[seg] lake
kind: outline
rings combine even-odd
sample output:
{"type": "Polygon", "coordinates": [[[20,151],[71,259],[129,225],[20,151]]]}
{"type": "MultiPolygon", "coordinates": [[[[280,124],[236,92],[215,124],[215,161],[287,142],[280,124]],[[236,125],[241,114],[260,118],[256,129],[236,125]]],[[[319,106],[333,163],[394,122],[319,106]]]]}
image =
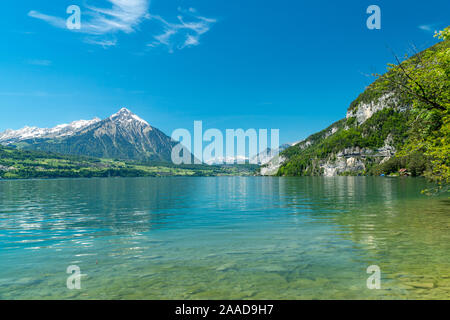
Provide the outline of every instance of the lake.
{"type": "Polygon", "coordinates": [[[446,196],[428,197],[420,193],[428,184],[421,178],[341,177],[330,178],[316,177],[281,178],[275,177],[169,177],[165,178],[120,178],[0,181],[0,299],[450,299],[450,202],[446,196]],[[80,290],[69,290],[66,285],[68,266],[78,266],[82,273],[80,290]],[[381,272],[381,289],[369,289],[367,267],[377,265],[381,272]]]}

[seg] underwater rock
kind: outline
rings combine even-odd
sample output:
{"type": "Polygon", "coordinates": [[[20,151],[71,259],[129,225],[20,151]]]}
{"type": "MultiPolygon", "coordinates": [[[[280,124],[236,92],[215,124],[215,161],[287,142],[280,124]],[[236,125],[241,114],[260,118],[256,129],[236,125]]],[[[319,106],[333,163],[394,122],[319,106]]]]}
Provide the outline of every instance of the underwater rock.
{"type": "Polygon", "coordinates": [[[428,282],[430,283],[412,282],[406,282],[405,284],[415,288],[426,289],[431,289],[435,287],[434,283],[428,282]]]}
{"type": "Polygon", "coordinates": [[[226,271],[231,269],[235,267],[235,264],[233,263],[229,263],[222,265],[216,268],[215,270],[218,271],[226,271]]]}

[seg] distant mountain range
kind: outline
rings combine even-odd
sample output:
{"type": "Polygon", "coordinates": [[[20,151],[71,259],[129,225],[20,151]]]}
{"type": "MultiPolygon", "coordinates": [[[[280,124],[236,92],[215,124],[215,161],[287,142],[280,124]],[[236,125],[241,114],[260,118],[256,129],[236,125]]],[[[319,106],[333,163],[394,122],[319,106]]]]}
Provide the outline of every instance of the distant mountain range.
{"type": "Polygon", "coordinates": [[[282,144],[279,148],[275,149],[270,148],[270,147],[267,148],[263,151],[259,153],[252,158],[251,159],[252,163],[256,163],[260,165],[264,165],[268,163],[281,152],[286,149],[292,146],[294,144],[282,144]]]}
{"type": "MultiPolygon", "coordinates": [[[[0,144],[24,150],[30,150],[50,152],[62,154],[89,156],[99,158],[150,161],[157,161],[170,162],[172,149],[177,143],[168,136],[126,108],[122,108],[116,113],[105,119],[95,118],[91,120],[80,120],[65,124],[61,124],[51,128],[27,127],[17,130],[9,129],[0,133],[0,144]]],[[[255,163],[260,165],[268,163],[276,154],[291,146],[286,144],[275,150],[267,149],[250,159],[245,156],[239,156],[206,160],[205,163],[210,165],[241,161],[255,163]]]]}
{"type": "Polygon", "coordinates": [[[58,125],[53,128],[45,128],[31,127],[27,126],[21,129],[17,130],[13,130],[9,129],[1,133],[0,134],[0,143],[4,145],[8,145],[25,140],[31,139],[44,138],[57,138],[66,137],[72,135],[78,131],[90,125],[102,120],[98,118],[95,118],[91,120],[83,120],[75,121],[69,124],[64,124],[58,125]]]}
{"type": "Polygon", "coordinates": [[[128,159],[148,161],[170,161],[172,148],[177,143],[168,136],[139,117],[126,108],[122,108],[118,112],[107,118],[102,120],[95,118],[91,120],[81,120],[66,124],[59,125],[53,128],[26,127],[19,130],[7,130],[0,134],[0,144],[27,150],[37,150],[65,154],[89,156],[103,158],[109,158],[128,159]]]}

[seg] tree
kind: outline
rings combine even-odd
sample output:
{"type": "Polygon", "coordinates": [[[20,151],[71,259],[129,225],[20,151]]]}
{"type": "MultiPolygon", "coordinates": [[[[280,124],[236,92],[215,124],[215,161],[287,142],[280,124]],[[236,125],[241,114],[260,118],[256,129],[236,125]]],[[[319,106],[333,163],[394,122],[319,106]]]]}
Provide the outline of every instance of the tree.
{"type": "Polygon", "coordinates": [[[450,26],[443,30],[435,33],[434,37],[438,37],[440,39],[446,40],[450,39],[450,26]]]}
{"type": "Polygon", "coordinates": [[[388,73],[381,77],[380,86],[388,87],[395,92],[400,98],[412,106],[412,112],[414,116],[410,122],[409,137],[406,144],[400,152],[400,156],[408,156],[419,153],[423,154],[428,160],[429,167],[425,172],[425,176],[437,183],[439,190],[447,190],[450,183],[450,117],[449,113],[450,107],[450,26],[439,32],[436,32],[435,37],[444,40],[427,50],[417,53],[409,59],[402,62],[396,56],[397,64],[390,64],[388,73]]]}

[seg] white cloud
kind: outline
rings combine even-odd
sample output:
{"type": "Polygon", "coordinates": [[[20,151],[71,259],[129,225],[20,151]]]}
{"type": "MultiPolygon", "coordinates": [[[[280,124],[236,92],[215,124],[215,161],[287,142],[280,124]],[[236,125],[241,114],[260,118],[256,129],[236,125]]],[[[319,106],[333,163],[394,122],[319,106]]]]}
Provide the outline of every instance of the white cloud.
{"type": "Polygon", "coordinates": [[[433,24],[429,24],[419,25],[418,28],[424,31],[430,32],[434,32],[438,30],[439,30],[442,25],[442,23],[431,23],[433,24]]]}
{"type": "Polygon", "coordinates": [[[164,32],[154,37],[155,41],[148,44],[149,47],[156,47],[160,45],[164,45],[168,47],[170,52],[173,52],[174,47],[181,49],[188,47],[199,45],[200,36],[208,32],[213,24],[216,23],[217,20],[208,18],[198,15],[196,9],[192,8],[185,10],[178,8],[179,12],[185,15],[178,15],[177,18],[178,22],[174,23],[171,23],[157,15],[151,15],[150,19],[160,22],[164,32]]]}
{"type": "Polygon", "coordinates": [[[183,47],[188,46],[195,46],[199,44],[199,40],[198,36],[196,36],[188,35],[183,45],[183,47]]]}
{"type": "Polygon", "coordinates": [[[60,97],[69,96],[73,94],[55,93],[50,93],[46,91],[31,91],[27,92],[0,92],[0,96],[20,96],[39,97],[60,97]]]}
{"type": "Polygon", "coordinates": [[[109,47],[114,46],[117,44],[117,39],[112,39],[110,40],[104,39],[86,38],[84,41],[85,43],[99,45],[105,48],[109,47]]]}
{"type": "Polygon", "coordinates": [[[431,31],[432,29],[431,25],[421,25],[417,27],[420,29],[426,31],[431,31]]]}
{"type": "Polygon", "coordinates": [[[87,14],[92,17],[82,28],[86,33],[99,34],[111,33],[119,31],[126,33],[134,32],[136,27],[145,19],[149,17],[148,13],[149,1],[147,0],[106,0],[112,4],[112,8],[109,9],[87,6],[88,10],[87,14]]]}
{"type": "Polygon", "coordinates": [[[42,60],[30,59],[25,62],[31,65],[42,66],[50,66],[52,63],[52,61],[48,60],[42,60]]]}
{"type": "MultiPolygon", "coordinates": [[[[176,34],[176,31],[173,29],[168,28],[163,34],[158,35],[154,37],[159,43],[166,45],[170,45],[170,37],[175,34],[176,34]]],[[[155,42],[150,45],[152,46],[156,46],[155,42]]]]}
{"type": "Polygon", "coordinates": [[[40,19],[47,22],[52,25],[59,28],[65,28],[66,26],[66,20],[62,18],[51,16],[50,16],[33,10],[28,13],[28,16],[35,18],[40,19]]]}
{"type": "MultiPolygon", "coordinates": [[[[89,35],[83,41],[90,44],[99,45],[105,48],[117,45],[117,38],[110,38],[115,34],[120,32],[128,34],[136,31],[141,23],[146,20],[151,20],[157,23],[162,28],[162,32],[153,36],[153,41],[147,44],[148,47],[157,47],[161,45],[166,46],[172,53],[174,48],[182,49],[186,47],[191,47],[199,44],[200,36],[209,31],[211,27],[217,20],[211,19],[198,15],[197,10],[193,8],[184,9],[178,8],[179,14],[176,23],[171,23],[158,15],[151,15],[149,12],[149,0],[104,0],[111,6],[108,8],[103,8],[87,5],[81,9],[81,30],[72,29],[71,31],[83,33],[89,35]]],[[[49,15],[33,10],[27,14],[31,17],[42,20],[55,27],[66,29],[66,20],[69,16],[63,18],[49,15]]]]}
{"type": "MultiPolygon", "coordinates": [[[[149,0],[105,0],[112,6],[109,8],[101,8],[88,5],[81,10],[81,29],[74,31],[97,36],[116,33],[118,32],[131,33],[135,31],[137,27],[141,22],[149,17],[148,10],[149,4],[149,0]]],[[[66,18],[52,16],[33,10],[28,13],[28,16],[42,20],[58,28],[66,28],[66,18]]],[[[84,42],[106,46],[111,46],[116,45],[117,41],[109,40],[101,40],[91,39],[84,42]]]]}

